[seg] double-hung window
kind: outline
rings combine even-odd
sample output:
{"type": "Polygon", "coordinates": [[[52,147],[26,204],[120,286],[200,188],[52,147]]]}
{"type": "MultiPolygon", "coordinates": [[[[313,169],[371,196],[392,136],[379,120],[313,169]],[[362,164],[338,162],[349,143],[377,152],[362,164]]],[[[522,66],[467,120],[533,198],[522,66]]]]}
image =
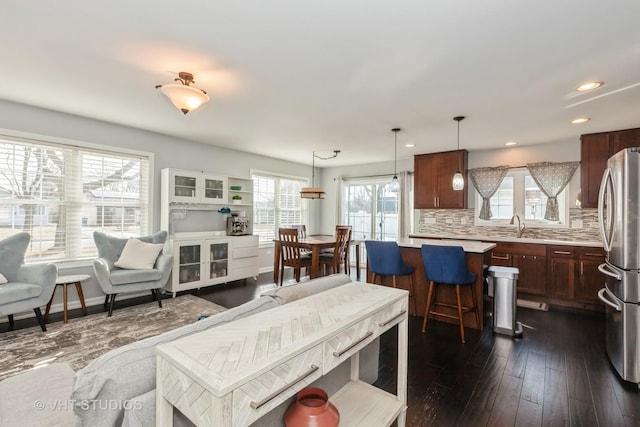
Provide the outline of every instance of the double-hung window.
{"type": "MultiPolygon", "coordinates": [[[[549,221],[544,219],[547,201],[547,197],[540,189],[526,168],[510,170],[504,178],[499,188],[490,200],[492,216],[491,220],[481,220],[475,215],[476,225],[509,225],[512,217],[516,214],[526,223],[527,227],[566,227],[568,219],[568,206],[569,184],[557,197],[559,209],[559,221],[549,221]]],[[[475,208],[476,212],[480,211],[482,203],[482,198],[476,191],[475,208]]]]}
{"type": "Polygon", "coordinates": [[[300,197],[300,189],[307,186],[308,180],[302,178],[281,176],[264,172],[251,172],[254,185],[254,216],[253,231],[259,238],[260,244],[272,243],[276,237],[278,228],[307,223],[308,219],[306,204],[300,197]]]}
{"type": "Polygon", "coordinates": [[[99,149],[5,136],[0,136],[0,239],[22,231],[29,232],[31,239],[26,255],[26,261],[64,261],[96,257],[97,252],[93,238],[93,231],[102,231],[115,236],[126,237],[138,236],[149,232],[149,155],[132,155],[99,149]]]}

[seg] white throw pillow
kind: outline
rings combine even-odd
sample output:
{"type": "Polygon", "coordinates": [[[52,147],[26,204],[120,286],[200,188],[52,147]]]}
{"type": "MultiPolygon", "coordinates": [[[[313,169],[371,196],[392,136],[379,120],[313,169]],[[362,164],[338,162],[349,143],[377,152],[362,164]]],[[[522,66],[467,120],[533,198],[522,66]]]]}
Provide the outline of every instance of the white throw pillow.
{"type": "Polygon", "coordinates": [[[8,282],[8,281],[1,273],[0,275],[0,284],[4,284],[8,282]]]}
{"type": "Polygon", "coordinates": [[[117,267],[125,269],[152,269],[160,252],[161,252],[165,244],[157,244],[147,243],[135,238],[129,238],[119,258],[114,264],[117,267]]]}

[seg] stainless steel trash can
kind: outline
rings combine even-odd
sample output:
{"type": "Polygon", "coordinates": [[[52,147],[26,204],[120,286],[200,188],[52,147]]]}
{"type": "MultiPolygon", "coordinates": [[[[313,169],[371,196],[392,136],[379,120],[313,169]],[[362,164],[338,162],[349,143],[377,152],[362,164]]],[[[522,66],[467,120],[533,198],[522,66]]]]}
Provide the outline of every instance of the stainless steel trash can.
{"type": "Polygon", "coordinates": [[[490,266],[487,274],[489,289],[493,295],[493,308],[492,323],[494,332],[517,337],[522,334],[522,327],[521,323],[516,321],[517,293],[517,282],[519,271],[517,268],[497,266],[490,266]]]}

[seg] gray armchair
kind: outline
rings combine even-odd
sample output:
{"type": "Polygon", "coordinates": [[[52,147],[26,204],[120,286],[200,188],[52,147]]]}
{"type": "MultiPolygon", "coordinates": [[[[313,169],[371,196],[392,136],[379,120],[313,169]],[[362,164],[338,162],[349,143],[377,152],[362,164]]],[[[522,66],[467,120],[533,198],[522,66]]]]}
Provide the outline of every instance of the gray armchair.
{"type": "Polygon", "coordinates": [[[24,265],[24,256],[30,240],[30,235],[26,232],[21,232],[0,241],[0,272],[9,282],[0,285],[0,317],[7,315],[9,320],[10,328],[14,326],[13,314],[33,310],[43,332],[47,330],[40,308],[47,304],[54,292],[57,275],[57,267],[53,264],[44,264],[24,265]]]}
{"type": "MultiPolygon", "coordinates": [[[[100,286],[106,295],[104,305],[105,309],[109,306],[109,318],[112,314],[114,303],[117,294],[127,292],[150,290],[161,308],[160,288],[164,287],[169,277],[173,264],[173,256],[160,253],[153,269],[121,269],[114,265],[120,256],[128,239],[109,236],[104,233],[95,231],[93,236],[98,252],[99,258],[95,260],[93,265],[96,278],[100,286]]],[[[167,231],[160,231],[151,235],[137,238],[145,243],[165,243],[167,236],[167,231]]]]}

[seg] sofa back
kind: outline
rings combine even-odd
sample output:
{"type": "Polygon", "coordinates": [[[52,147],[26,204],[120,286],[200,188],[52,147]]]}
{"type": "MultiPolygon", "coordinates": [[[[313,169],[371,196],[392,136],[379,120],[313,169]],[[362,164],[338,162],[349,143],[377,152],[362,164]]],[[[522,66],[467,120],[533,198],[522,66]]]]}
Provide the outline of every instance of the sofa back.
{"type": "Polygon", "coordinates": [[[295,285],[280,287],[262,293],[263,296],[270,296],[276,299],[280,305],[284,304],[313,295],[338,286],[352,282],[352,280],[348,275],[342,274],[335,274],[326,276],[306,282],[299,283],[295,285]]]}
{"type": "Polygon", "coordinates": [[[121,426],[127,402],[156,388],[156,345],[172,341],[179,338],[275,307],[279,305],[275,300],[269,297],[262,297],[239,306],[196,322],[113,350],[97,358],[75,374],[74,383],[71,400],[75,402],[74,410],[82,426],[121,426]],[[94,406],[87,410],[84,402],[100,402],[101,406],[94,406]]]}
{"type": "Polygon", "coordinates": [[[79,419],[79,425],[104,426],[121,426],[126,410],[155,411],[155,407],[137,408],[128,402],[137,399],[156,388],[156,345],[164,343],[254,314],[352,281],[345,274],[336,274],[289,286],[282,287],[266,292],[257,299],[180,328],[115,349],[97,358],[76,373],[71,399],[76,402],[74,410],[79,419]],[[84,409],[83,402],[104,402],[101,407],[95,405],[89,410],[84,409]]]}

